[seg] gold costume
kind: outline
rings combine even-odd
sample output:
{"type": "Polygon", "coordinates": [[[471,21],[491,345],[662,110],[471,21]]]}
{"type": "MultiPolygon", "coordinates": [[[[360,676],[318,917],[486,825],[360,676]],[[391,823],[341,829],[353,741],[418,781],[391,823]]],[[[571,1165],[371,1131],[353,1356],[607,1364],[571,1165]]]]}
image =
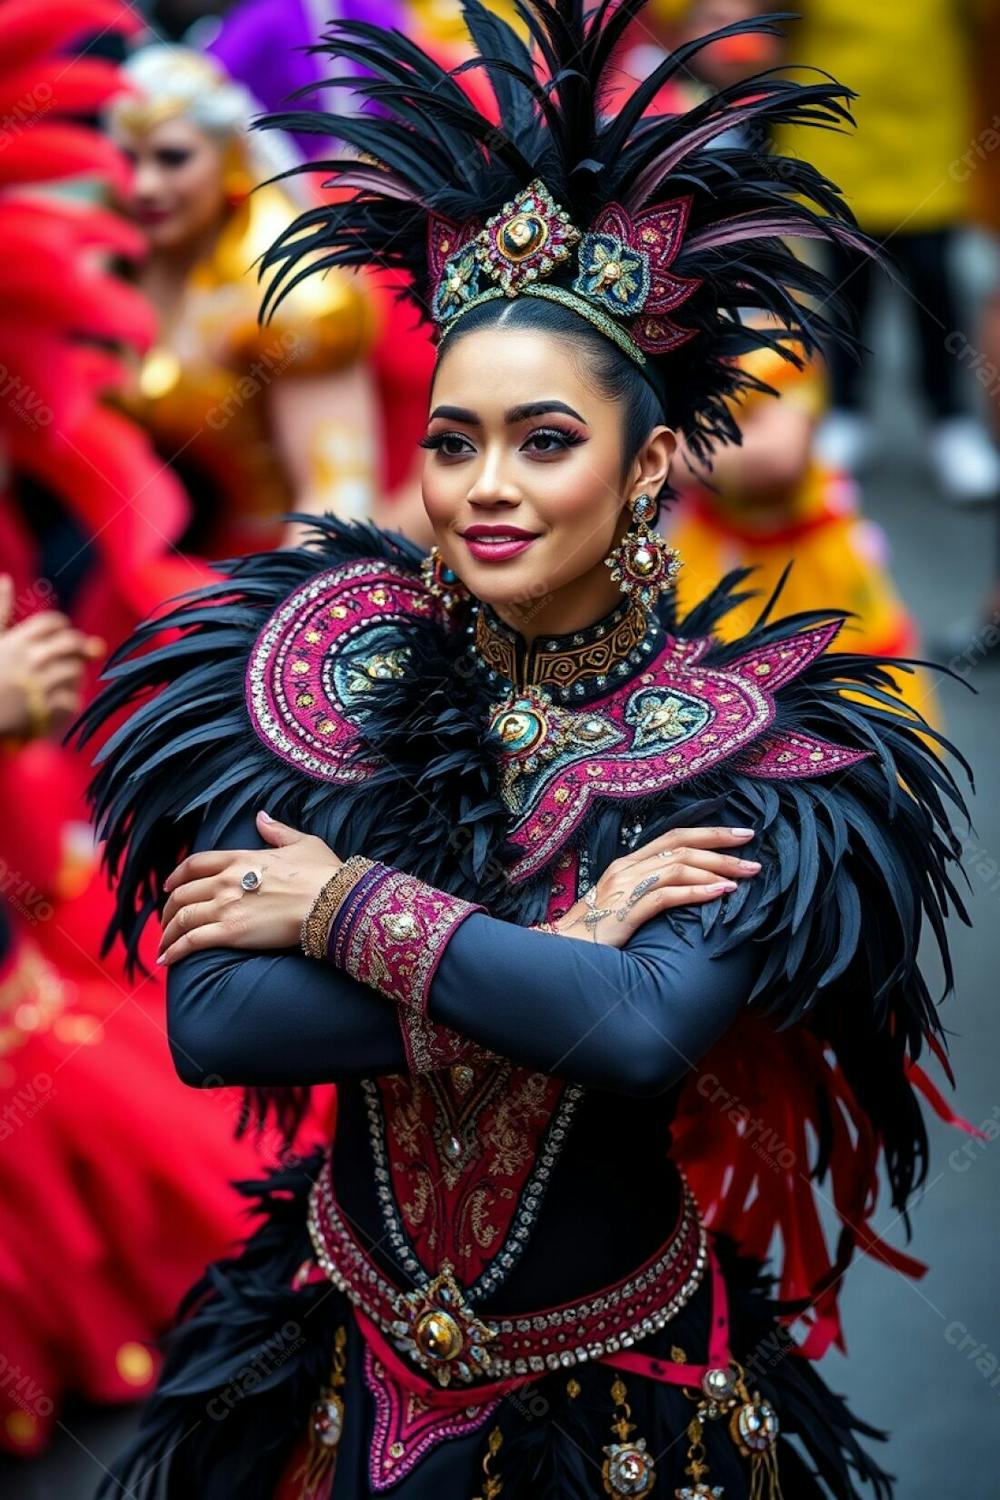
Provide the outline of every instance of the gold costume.
{"type": "MultiPolygon", "coordinates": [[[[195,510],[184,546],[212,558],[276,546],[281,540],[281,516],[296,505],[292,486],[275,444],[267,396],[277,381],[339,372],[367,354],[375,335],[375,308],[362,280],[339,270],[305,280],[281,303],[268,325],[258,325],[260,289],[254,264],[291,220],[295,208],[276,186],[264,186],[233,211],[211,254],[192,271],[177,324],[146,355],[126,405],[149,431],[159,452],[183,477],[195,510]]],[[[344,447],[344,433],[331,410],[329,431],[316,434],[316,464],[349,471],[356,460],[344,447]]]]}

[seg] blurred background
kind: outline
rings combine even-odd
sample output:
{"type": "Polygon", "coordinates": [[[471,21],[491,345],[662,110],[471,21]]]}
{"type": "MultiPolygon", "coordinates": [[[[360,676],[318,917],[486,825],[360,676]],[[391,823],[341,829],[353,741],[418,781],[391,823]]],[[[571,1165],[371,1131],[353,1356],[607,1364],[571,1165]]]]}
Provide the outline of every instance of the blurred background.
{"type": "MultiPolygon", "coordinates": [[[[198,1096],[172,1076],[159,979],[129,980],[119,953],[99,951],[110,907],[84,805],[85,763],[59,742],[113,647],[165,598],[208,579],[212,560],[297,541],[286,511],[368,517],[427,542],[416,457],[433,354],[425,331],[385,277],[312,277],[262,330],[253,262],[298,209],[324,193],[321,167],[274,184],[275,173],[338,153],[300,117],[280,131],[248,132],[254,116],[317,98],[324,64],[306,50],[337,15],[397,25],[449,64],[468,55],[458,0],[163,0],[0,0],[0,1113],[0,1493],[12,1500],[89,1497],[155,1379],[155,1340],[188,1282],[241,1231],[225,1182],[279,1156],[278,1140],[234,1141],[240,1101],[225,1090],[198,1096]]],[[[958,1090],[943,1085],[931,1169],[912,1216],[912,1252],[930,1269],[909,1279],[864,1258],[847,1277],[847,1351],[825,1357],[828,1381],[890,1439],[883,1460],[907,1500],[989,1491],[1000,1462],[1000,1350],[995,1245],[1000,1226],[1000,1022],[996,1009],[1000,907],[1000,789],[996,774],[1000,667],[1000,4],[990,0],[803,0],[783,36],[743,36],[708,47],[653,107],[671,111],[764,68],[820,67],[855,89],[856,134],[786,132],[753,148],[807,154],[845,191],[862,227],[884,248],[885,268],[839,259],[831,268],[862,345],[860,357],[795,368],[765,357],[754,370],[784,397],[746,403],[743,447],[720,453],[711,477],[681,462],[664,516],[684,559],[680,590],[692,602],[733,565],[753,564],[765,589],[793,558],[784,608],[836,605],[856,613],[843,646],[936,662],[899,678],[901,690],[968,755],[976,774],[975,831],[960,829],[974,928],[952,925],[956,988],[947,1010],[958,1090]],[[947,1122],[952,1107],[980,1130],[973,1138],[947,1122]]],[[[681,41],[769,8],[743,0],[653,0],[616,59],[623,80],[642,78],[681,41]]],[[[878,1228],[891,1245],[905,1245],[905,1226],[883,1211],[878,1228]]]]}

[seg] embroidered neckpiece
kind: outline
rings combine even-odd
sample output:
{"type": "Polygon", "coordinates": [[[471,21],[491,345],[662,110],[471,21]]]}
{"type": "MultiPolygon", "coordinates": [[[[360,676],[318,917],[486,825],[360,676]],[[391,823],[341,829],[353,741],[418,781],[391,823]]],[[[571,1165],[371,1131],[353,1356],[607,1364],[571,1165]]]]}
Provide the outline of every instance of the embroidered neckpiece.
{"type": "Polygon", "coordinates": [[[647,657],[660,630],[655,618],[635,601],[624,601],[612,613],[588,628],[558,636],[538,636],[529,646],[514,630],[501,621],[487,604],[478,607],[474,628],[474,651],[485,666],[519,690],[542,686],[559,698],[579,700],[619,683],[647,657]]]}

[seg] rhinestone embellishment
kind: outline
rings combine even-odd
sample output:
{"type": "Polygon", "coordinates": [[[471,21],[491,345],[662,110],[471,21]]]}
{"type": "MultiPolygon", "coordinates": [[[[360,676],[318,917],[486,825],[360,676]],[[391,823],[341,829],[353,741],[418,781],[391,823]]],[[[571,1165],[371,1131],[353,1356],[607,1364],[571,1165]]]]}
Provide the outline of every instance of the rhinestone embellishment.
{"type": "Polygon", "coordinates": [[[606,1459],[603,1468],[604,1486],[607,1493],[614,1496],[641,1497],[648,1495],[655,1484],[655,1467],[653,1458],[646,1450],[645,1438],[634,1442],[616,1443],[605,1448],[606,1459]]]}
{"type": "Polygon", "coordinates": [[[489,220],[476,242],[476,255],[485,274],[501,286],[506,295],[515,296],[524,284],[549,275],[558,264],[566,260],[581,237],[566,212],[555,203],[540,179],[536,179],[489,220]]]}
{"type": "Polygon", "coordinates": [[[425,1286],[407,1293],[400,1301],[405,1313],[395,1330],[400,1336],[399,1346],[414,1357],[416,1361],[431,1372],[442,1387],[448,1387],[454,1374],[466,1382],[488,1372],[491,1358],[486,1345],[496,1334],[477,1318],[467,1303],[450,1263],[445,1262],[437,1276],[425,1286]]]}

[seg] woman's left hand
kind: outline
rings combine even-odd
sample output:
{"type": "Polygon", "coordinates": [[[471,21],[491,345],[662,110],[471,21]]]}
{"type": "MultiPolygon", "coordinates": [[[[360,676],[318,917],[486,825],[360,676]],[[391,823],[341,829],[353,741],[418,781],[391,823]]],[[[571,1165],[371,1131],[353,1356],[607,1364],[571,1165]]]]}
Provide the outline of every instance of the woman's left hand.
{"type": "Polygon", "coordinates": [[[298,947],[301,925],[322,888],[343,862],[320,838],[294,830],[261,812],[257,816],[257,829],[269,848],[264,850],[211,850],[190,855],[169,875],[164,888],[170,894],[162,916],[163,928],[157,962],[167,966],[195,951],[211,948],[227,948],[272,950],[298,947]],[[241,882],[248,872],[256,872],[260,885],[248,890],[241,882]]]}

